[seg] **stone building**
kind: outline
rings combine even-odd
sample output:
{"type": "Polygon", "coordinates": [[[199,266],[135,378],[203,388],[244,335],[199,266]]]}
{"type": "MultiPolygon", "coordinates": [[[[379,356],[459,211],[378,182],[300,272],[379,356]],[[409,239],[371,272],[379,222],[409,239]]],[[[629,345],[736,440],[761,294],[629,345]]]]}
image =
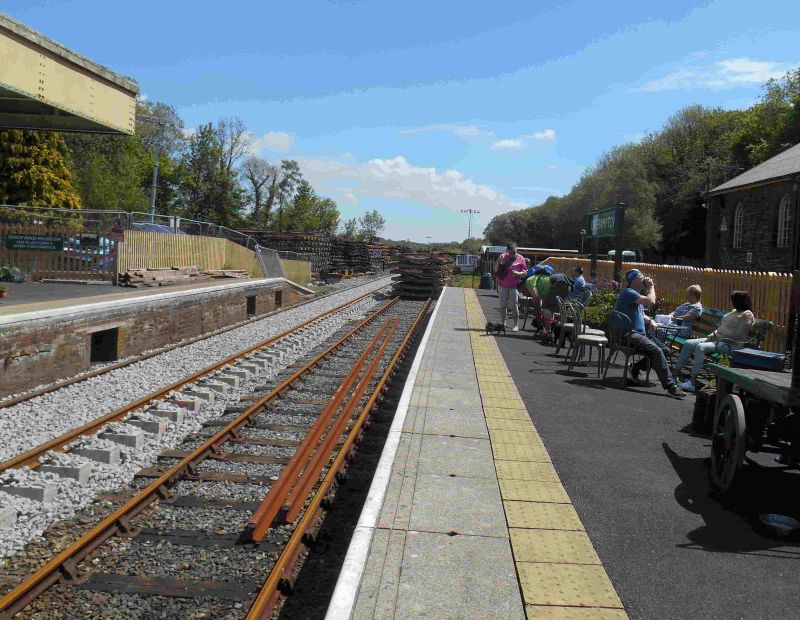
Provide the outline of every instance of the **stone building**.
{"type": "Polygon", "coordinates": [[[787,272],[793,270],[793,250],[797,224],[800,193],[800,143],[711,190],[706,237],[706,266],[724,269],[787,272]]]}

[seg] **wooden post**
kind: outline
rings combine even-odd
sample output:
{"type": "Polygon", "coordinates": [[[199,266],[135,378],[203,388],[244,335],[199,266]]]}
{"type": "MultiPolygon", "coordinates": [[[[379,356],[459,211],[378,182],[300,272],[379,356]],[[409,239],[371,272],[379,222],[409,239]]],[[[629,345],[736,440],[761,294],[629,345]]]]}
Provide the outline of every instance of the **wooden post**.
{"type": "Polygon", "coordinates": [[[597,277],[598,245],[598,239],[596,236],[592,236],[592,248],[590,268],[590,277],[595,278],[597,277]]]}
{"type": "Polygon", "coordinates": [[[618,208],[615,217],[617,221],[616,250],[614,260],[614,264],[613,279],[619,283],[622,281],[622,267],[625,239],[624,217],[625,213],[625,203],[618,203],[618,208]]]}

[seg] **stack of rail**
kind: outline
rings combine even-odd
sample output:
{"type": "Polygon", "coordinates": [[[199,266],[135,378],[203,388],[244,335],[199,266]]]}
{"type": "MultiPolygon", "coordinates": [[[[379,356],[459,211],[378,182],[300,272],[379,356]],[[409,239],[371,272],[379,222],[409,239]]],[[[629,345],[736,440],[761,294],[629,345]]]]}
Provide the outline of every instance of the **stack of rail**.
{"type": "Polygon", "coordinates": [[[438,298],[444,286],[449,285],[452,274],[452,260],[444,254],[431,253],[401,254],[397,271],[399,275],[394,285],[394,290],[402,299],[417,300],[438,298]]]}
{"type": "MultiPolygon", "coordinates": [[[[316,233],[277,233],[266,231],[258,231],[247,230],[241,231],[251,236],[262,246],[280,252],[286,252],[311,255],[312,271],[318,274],[322,268],[331,271],[329,266],[331,261],[333,240],[330,236],[316,233]]],[[[285,257],[292,259],[292,253],[285,257]]]]}

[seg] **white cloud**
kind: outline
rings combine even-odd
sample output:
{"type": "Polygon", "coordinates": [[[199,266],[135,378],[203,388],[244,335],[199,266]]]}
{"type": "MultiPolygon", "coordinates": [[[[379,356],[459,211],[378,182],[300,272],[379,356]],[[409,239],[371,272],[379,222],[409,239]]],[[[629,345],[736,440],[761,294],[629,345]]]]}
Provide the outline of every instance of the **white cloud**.
{"type": "Polygon", "coordinates": [[[773,78],[778,78],[796,66],[797,63],[754,60],[746,57],[719,60],[709,64],[682,66],[661,78],[649,81],[633,90],[637,92],[657,92],[686,89],[704,89],[716,91],[743,86],[759,85],[773,78]]]}
{"type": "Polygon", "coordinates": [[[186,139],[191,139],[192,137],[196,132],[196,128],[190,127],[186,127],[181,130],[181,132],[186,139]]]}
{"type": "Polygon", "coordinates": [[[521,149],[526,146],[525,142],[521,139],[502,139],[497,141],[493,143],[492,148],[501,150],[504,149],[521,149]]]}
{"type": "Polygon", "coordinates": [[[490,133],[475,125],[438,124],[416,127],[405,129],[400,132],[403,135],[411,135],[419,133],[436,132],[444,132],[451,133],[457,137],[466,138],[476,137],[482,135],[490,135],[490,133]]]}
{"type": "Polygon", "coordinates": [[[513,138],[507,138],[498,140],[493,143],[492,148],[497,150],[510,149],[521,149],[527,147],[529,140],[546,141],[552,141],[556,140],[556,130],[548,128],[543,130],[513,138]]]}
{"type": "Polygon", "coordinates": [[[295,139],[291,133],[280,131],[275,131],[266,133],[259,137],[253,135],[253,141],[252,150],[254,154],[259,154],[264,150],[269,150],[273,151],[286,152],[293,146],[295,139]]]}
{"type": "Polygon", "coordinates": [[[556,133],[554,129],[546,129],[535,133],[530,136],[537,140],[547,140],[547,141],[556,139],[556,133]]]}
{"type": "Polygon", "coordinates": [[[487,220],[500,212],[527,207],[525,203],[517,202],[501,192],[486,185],[476,183],[457,170],[438,171],[434,168],[419,167],[409,163],[402,155],[389,159],[373,159],[366,162],[357,162],[340,159],[306,159],[299,162],[303,174],[323,194],[327,192],[336,194],[338,199],[355,205],[364,197],[405,200],[413,204],[427,206],[433,209],[445,209],[456,212],[467,208],[479,209],[487,220]]]}

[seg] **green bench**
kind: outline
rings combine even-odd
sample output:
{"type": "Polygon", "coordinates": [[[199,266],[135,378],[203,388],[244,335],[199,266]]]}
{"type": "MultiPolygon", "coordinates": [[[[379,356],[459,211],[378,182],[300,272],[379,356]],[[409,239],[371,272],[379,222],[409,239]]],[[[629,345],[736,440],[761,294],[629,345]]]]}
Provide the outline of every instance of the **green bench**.
{"type": "MultiPolygon", "coordinates": [[[[705,338],[718,329],[722,318],[727,312],[711,308],[704,307],[702,315],[694,322],[691,338],[705,338]]],[[[739,343],[744,347],[761,350],[769,329],[774,325],[771,321],[763,319],[756,319],[750,331],[747,341],[739,343]]],[[[684,338],[672,335],[665,338],[670,344],[673,352],[679,352],[683,345],[689,338],[684,338]]],[[[707,362],[717,362],[725,352],[714,353],[706,356],[707,362]]]]}

